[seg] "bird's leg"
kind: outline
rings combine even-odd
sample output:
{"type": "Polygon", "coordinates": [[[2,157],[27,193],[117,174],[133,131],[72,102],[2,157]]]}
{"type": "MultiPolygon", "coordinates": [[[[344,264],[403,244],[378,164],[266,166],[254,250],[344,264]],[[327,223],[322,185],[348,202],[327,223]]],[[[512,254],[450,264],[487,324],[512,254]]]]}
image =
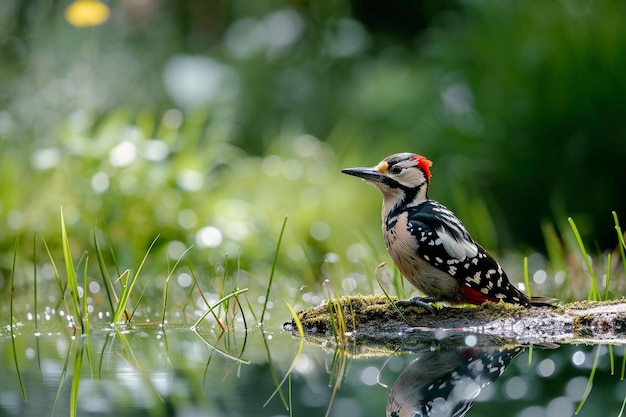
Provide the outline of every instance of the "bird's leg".
{"type": "Polygon", "coordinates": [[[416,296],[406,300],[396,300],[395,305],[399,307],[403,307],[416,306],[421,307],[434,314],[436,311],[435,307],[431,303],[436,301],[431,297],[422,297],[416,296]]]}

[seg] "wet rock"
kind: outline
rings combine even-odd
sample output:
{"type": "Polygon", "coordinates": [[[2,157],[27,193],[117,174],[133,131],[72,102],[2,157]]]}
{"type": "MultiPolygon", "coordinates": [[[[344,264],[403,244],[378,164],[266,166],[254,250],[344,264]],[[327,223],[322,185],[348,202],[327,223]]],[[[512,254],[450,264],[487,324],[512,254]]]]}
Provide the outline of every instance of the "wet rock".
{"type": "MultiPolygon", "coordinates": [[[[327,346],[344,345],[357,352],[394,349],[411,350],[446,344],[468,344],[467,337],[472,336],[469,342],[478,345],[534,345],[546,347],[556,344],[587,343],[626,344],[626,303],[624,299],[602,302],[585,301],[550,307],[539,307],[526,308],[511,304],[487,302],[480,306],[440,307],[433,313],[421,307],[396,305],[385,296],[377,295],[349,296],[331,300],[321,305],[298,312],[298,320],[301,325],[303,334],[309,341],[327,346]]],[[[284,325],[285,329],[299,335],[298,323],[293,319],[284,325]]]]}

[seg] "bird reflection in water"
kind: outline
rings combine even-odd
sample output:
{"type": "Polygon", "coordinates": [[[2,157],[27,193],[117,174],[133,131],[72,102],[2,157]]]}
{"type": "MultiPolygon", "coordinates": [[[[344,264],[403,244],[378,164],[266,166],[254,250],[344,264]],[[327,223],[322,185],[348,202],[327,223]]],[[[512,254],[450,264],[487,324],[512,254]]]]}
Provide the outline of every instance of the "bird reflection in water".
{"type": "Polygon", "coordinates": [[[464,417],[484,387],[497,379],[509,364],[524,348],[518,347],[511,349],[487,348],[471,348],[430,351],[424,353],[410,363],[399,376],[390,392],[386,415],[390,417],[416,417],[420,416],[441,417],[464,417]]]}

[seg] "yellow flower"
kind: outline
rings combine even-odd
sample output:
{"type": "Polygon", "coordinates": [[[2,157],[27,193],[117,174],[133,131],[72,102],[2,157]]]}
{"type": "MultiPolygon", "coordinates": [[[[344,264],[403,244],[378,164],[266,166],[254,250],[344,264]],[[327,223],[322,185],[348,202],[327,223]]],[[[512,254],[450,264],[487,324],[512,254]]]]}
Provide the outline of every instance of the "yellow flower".
{"type": "Polygon", "coordinates": [[[98,0],[76,0],[69,5],[65,11],[65,19],[72,25],[78,27],[87,27],[101,25],[108,19],[110,12],[109,7],[105,4],[98,0]]]}

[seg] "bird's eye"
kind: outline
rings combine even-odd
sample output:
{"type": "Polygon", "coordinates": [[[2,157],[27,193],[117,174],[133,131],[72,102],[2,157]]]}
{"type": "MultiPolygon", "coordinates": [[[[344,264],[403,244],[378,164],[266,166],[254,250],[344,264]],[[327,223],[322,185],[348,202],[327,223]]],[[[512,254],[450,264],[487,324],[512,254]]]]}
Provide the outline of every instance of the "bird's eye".
{"type": "Polygon", "coordinates": [[[396,166],[392,166],[389,170],[390,173],[395,175],[399,174],[402,170],[402,167],[395,165],[396,166]]]}

